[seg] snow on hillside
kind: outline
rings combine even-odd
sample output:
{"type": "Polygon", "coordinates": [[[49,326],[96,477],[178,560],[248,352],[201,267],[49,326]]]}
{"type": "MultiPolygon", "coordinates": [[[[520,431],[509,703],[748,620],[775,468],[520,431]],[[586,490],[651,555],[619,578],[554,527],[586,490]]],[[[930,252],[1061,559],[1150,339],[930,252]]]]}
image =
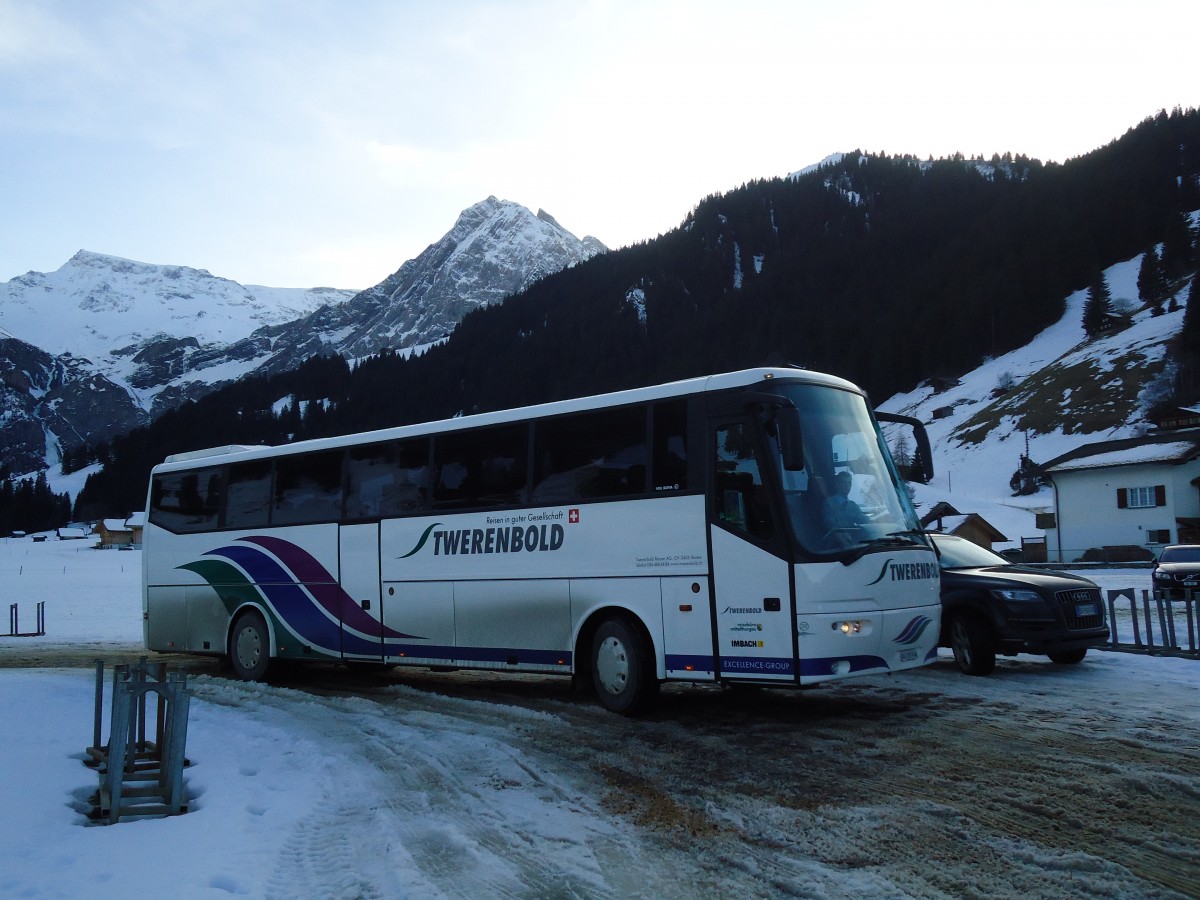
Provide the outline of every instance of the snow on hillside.
{"type": "MultiPolygon", "coordinates": [[[[927,383],[908,393],[896,395],[878,406],[882,410],[917,417],[927,425],[933,449],[935,477],[930,485],[915,485],[915,498],[922,513],[940,501],[948,502],[963,513],[978,513],[1009,538],[995,547],[1019,546],[1021,537],[1041,536],[1042,532],[1034,526],[1034,513],[1053,509],[1052,491],[1047,488],[1031,496],[1013,497],[1009,482],[1027,448],[1032,461],[1042,463],[1086,443],[1135,436],[1148,426],[1138,417],[1108,431],[1088,434],[1069,433],[1061,426],[1046,433],[1022,433],[1007,416],[978,443],[965,442],[956,431],[987,406],[999,385],[1011,383],[1011,389],[1018,389],[1023,381],[1056,363],[1066,366],[1091,359],[1100,371],[1108,371],[1133,350],[1149,361],[1162,360],[1165,342],[1181,328],[1183,309],[1154,317],[1148,309],[1137,312],[1131,328],[1087,343],[1081,317],[1087,292],[1082,290],[1068,296],[1064,315],[1026,346],[990,360],[960,379],[957,385],[938,392],[927,383]],[[949,416],[934,418],[934,410],[952,409],[949,416]]],[[[1105,273],[1115,310],[1136,304],[1140,256],[1110,267],[1105,273]]],[[[1071,391],[1062,396],[1057,419],[1070,422],[1072,408],[1071,391]]]]}
{"type": "Polygon", "coordinates": [[[53,354],[67,353],[99,362],[114,350],[161,335],[177,338],[194,338],[202,344],[229,343],[244,338],[263,325],[278,324],[301,317],[326,304],[345,302],[355,292],[328,288],[300,289],[248,286],[185,266],[149,264],[81,250],[59,269],[49,273],[31,272],[0,284],[0,327],[22,340],[53,354]],[[64,323],[79,323],[77,327],[64,328],[64,323]]]}

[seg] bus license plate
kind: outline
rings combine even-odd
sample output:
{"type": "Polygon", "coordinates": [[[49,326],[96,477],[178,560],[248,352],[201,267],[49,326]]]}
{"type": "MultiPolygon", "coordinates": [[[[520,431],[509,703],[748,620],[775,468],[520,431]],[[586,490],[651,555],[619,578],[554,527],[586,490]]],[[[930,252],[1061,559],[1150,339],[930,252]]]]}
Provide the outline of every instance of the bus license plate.
{"type": "Polygon", "coordinates": [[[1097,613],[1097,608],[1095,604],[1076,604],[1076,616],[1081,617],[1086,617],[1095,616],[1097,613]]]}

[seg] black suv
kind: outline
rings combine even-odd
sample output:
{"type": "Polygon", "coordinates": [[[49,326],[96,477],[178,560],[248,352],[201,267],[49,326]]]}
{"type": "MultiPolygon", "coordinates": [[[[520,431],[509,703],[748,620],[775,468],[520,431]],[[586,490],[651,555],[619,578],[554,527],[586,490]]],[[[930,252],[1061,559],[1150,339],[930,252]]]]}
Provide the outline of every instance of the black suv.
{"type": "Polygon", "coordinates": [[[1187,591],[1200,589],[1200,545],[1172,545],[1163,549],[1152,572],[1152,583],[1155,590],[1164,592],[1173,599],[1182,598],[1187,591]]]}
{"type": "Polygon", "coordinates": [[[1083,661],[1088,648],[1104,644],[1109,636],[1100,589],[1091,581],[1068,573],[1037,570],[1010,564],[1005,558],[962,538],[933,533],[932,538],[939,553],[941,572],[942,626],[939,645],[951,648],[961,670],[968,675],[986,675],[994,669],[996,654],[1015,655],[1021,652],[1047,655],[1054,663],[1073,664],[1083,661]]]}

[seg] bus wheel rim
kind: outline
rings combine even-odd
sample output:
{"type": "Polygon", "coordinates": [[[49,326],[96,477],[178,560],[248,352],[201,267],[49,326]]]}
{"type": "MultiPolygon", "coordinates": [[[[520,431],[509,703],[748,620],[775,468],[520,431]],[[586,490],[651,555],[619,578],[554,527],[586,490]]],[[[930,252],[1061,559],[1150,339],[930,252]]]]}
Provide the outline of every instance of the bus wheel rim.
{"type": "Polygon", "coordinates": [[[597,650],[596,659],[597,671],[601,685],[611,694],[619,696],[626,688],[629,681],[629,654],[623,643],[611,635],[603,640],[597,650]]]}
{"type": "Polygon", "coordinates": [[[245,627],[239,631],[236,643],[236,651],[239,660],[246,669],[253,669],[257,664],[261,656],[262,649],[260,641],[260,636],[257,629],[252,627],[245,627]]]}

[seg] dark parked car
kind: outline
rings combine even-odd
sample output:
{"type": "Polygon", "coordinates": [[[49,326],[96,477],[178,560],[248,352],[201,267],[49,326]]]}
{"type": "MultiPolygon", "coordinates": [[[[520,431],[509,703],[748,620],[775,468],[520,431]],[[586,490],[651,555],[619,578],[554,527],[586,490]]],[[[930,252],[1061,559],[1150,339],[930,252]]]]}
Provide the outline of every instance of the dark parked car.
{"type": "Polygon", "coordinates": [[[1002,557],[965,539],[936,533],[932,537],[940,554],[942,615],[941,646],[950,647],[961,670],[970,675],[986,675],[994,669],[996,654],[1015,655],[1021,652],[1046,655],[1057,664],[1074,664],[1083,660],[1088,648],[1105,643],[1109,636],[1100,589],[1092,582],[1079,576],[1012,565],[1002,557]]]}
{"type": "Polygon", "coordinates": [[[1166,592],[1172,599],[1184,597],[1185,591],[1200,589],[1200,545],[1173,545],[1163,549],[1152,572],[1152,583],[1155,590],[1166,592]]]}

